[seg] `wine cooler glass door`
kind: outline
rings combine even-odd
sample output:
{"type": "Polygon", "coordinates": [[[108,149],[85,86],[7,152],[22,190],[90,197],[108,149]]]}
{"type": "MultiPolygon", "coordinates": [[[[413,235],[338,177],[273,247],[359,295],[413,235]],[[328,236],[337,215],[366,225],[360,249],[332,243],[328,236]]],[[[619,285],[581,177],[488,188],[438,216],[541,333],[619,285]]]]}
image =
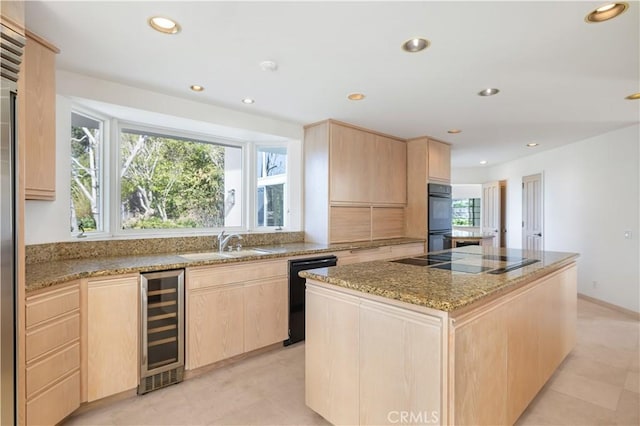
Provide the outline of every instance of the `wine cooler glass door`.
{"type": "Polygon", "coordinates": [[[144,274],[141,281],[143,302],[142,343],[143,348],[142,369],[142,377],[163,372],[184,364],[183,329],[183,293],[184,271],[169,271],[157,273],[144,274]]]}

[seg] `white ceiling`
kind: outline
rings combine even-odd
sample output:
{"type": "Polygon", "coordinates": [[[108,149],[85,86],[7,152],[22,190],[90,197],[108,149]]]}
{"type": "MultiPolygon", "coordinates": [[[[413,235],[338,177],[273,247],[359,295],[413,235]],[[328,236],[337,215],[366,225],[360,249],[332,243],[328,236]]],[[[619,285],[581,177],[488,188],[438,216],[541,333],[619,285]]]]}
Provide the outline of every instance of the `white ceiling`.
{"type": "Polygon", "coordinates": [[[28,1],[26,8],[27,27],[59,46],[58,68],[208,103],[305,124],[332,118],[406,138],[428,135],[451,143],[453,167],[476,167],[482,159],[492,165],[533,153],[525,144],[534,141],[541,145],[534,150],[548,149],[640,122],[640,101],[624,100],[625,96],[640,91],[640,3],[633,0],[628,11],[612,21],[587,25],[583,17],[603,2],[246,2],[164,1],[160,2],[28,1]],[[184,30],[171,36],[152,31],[145,22],[152,15],[165,15],[178,21],[184,30]],[[432,43],[429,49],[412,55],[403,51],[399,45],[415,36],[427,37],[432,43]],[[275,60],[280,68],[275,72],[263,72],[258,65],[262,60],[275,60]],[[477,97],[477,92],[490,86],[502,90],[494,97],[477,97]],[[362,102],[347,101],[346,94],[360,91],[368,96],[362,102]],[[204,85],[207,91],[195,94],[187,88],[192,84],[204,85]],[[245,96],[257,99],[253,106],[240,103],[245,96]],[[464,130],[456,136],[447,133],[451,127],[464,130]]]}

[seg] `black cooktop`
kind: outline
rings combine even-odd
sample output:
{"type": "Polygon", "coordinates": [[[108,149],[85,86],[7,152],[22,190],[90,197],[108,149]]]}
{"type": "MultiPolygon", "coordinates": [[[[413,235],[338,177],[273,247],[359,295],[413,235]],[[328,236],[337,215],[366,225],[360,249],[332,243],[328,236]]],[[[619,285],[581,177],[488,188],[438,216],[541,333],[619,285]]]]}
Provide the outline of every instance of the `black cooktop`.
{"type": "Polygon", "coordinates": [[[439,260],[433,260],[422,258],[405,258],[403,259],[395,260],[392,262],[406,264],[418,266],[428,266],[436,264],[442,263],[445,261],[439,260]]]}
{"type": "Polygon", "coordinates": [[[469,254],[455,253],[448,252],[448,253],[429,254],[422,256],[418,256],[418,258],[431,260],[443,262],[450,262],[456,260],[462,259],[470,256],[469,254]]]}
{"type": "Polygon", "coordinates": [[[483,254],[482,259],[486,260],[490,260],[508,262],[520,262],[524,260],[524,258],[514,256],[496,255],[484,255],[483,254]]]}

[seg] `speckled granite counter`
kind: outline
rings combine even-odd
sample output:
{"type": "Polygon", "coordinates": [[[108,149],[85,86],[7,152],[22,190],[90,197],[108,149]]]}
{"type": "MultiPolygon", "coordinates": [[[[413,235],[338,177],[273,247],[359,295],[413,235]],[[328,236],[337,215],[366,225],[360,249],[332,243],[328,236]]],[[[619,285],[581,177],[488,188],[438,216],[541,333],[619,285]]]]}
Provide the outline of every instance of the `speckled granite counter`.
{"type": "Polygon", "coordinates": [[[530,252],[513,249],[503,249],[484,246],[467,246],[447,251],[460,254],[454,262],[465,267],[487,269],[480,273],[457,272],[430,267],[384,261],[369,262],[300,272],[301,276],[329,284],[404,302],[447,312],[451,312],[471,304],[485,297],[507,291],[533,279],[538,278],[576,259],[578,255],[574,253],[550,252],[530,252]],[[537,259],[538,262],[501,274],[489,273],[499,268],[514,266],[518,259],[537,259]],[[497,256],[508,256],[513,262],[499,260],[497,256]]]}
{"type": "Polygon", "coordinates": [[[191,260],[176,254],[166,254],[91,258],[87,259],[61,260],[37,263],[27,265],[26,276],[26,291],[30,292],[81,278],[97,277],[121,274],[176,269],[192,266],[197,266],[239,262],[336,252],[346,250],[421,242],[424,240],[402,238],[397,239],[341,244],[324,245],[307,243],[290,243],[260,246],[258,248],[268,252],[262,253],[256,253],[249,250],[219,256],[213,255],[205,259],[191,260]]]}

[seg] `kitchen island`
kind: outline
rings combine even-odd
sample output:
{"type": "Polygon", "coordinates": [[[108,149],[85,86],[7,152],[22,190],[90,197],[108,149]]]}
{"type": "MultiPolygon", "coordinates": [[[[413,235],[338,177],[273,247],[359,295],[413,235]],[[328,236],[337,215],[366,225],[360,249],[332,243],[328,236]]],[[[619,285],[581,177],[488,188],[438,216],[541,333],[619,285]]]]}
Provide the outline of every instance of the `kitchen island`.
{"type": "Polygon", "coordinates": [[[480,246],[470,246],[389,262],[371,262],[301,272],[307,279],[306,302],[306,404],[334,424],[513,424],[572,348],[575,342],[577,255],[572,253],[536,252],[480,246]]]}

